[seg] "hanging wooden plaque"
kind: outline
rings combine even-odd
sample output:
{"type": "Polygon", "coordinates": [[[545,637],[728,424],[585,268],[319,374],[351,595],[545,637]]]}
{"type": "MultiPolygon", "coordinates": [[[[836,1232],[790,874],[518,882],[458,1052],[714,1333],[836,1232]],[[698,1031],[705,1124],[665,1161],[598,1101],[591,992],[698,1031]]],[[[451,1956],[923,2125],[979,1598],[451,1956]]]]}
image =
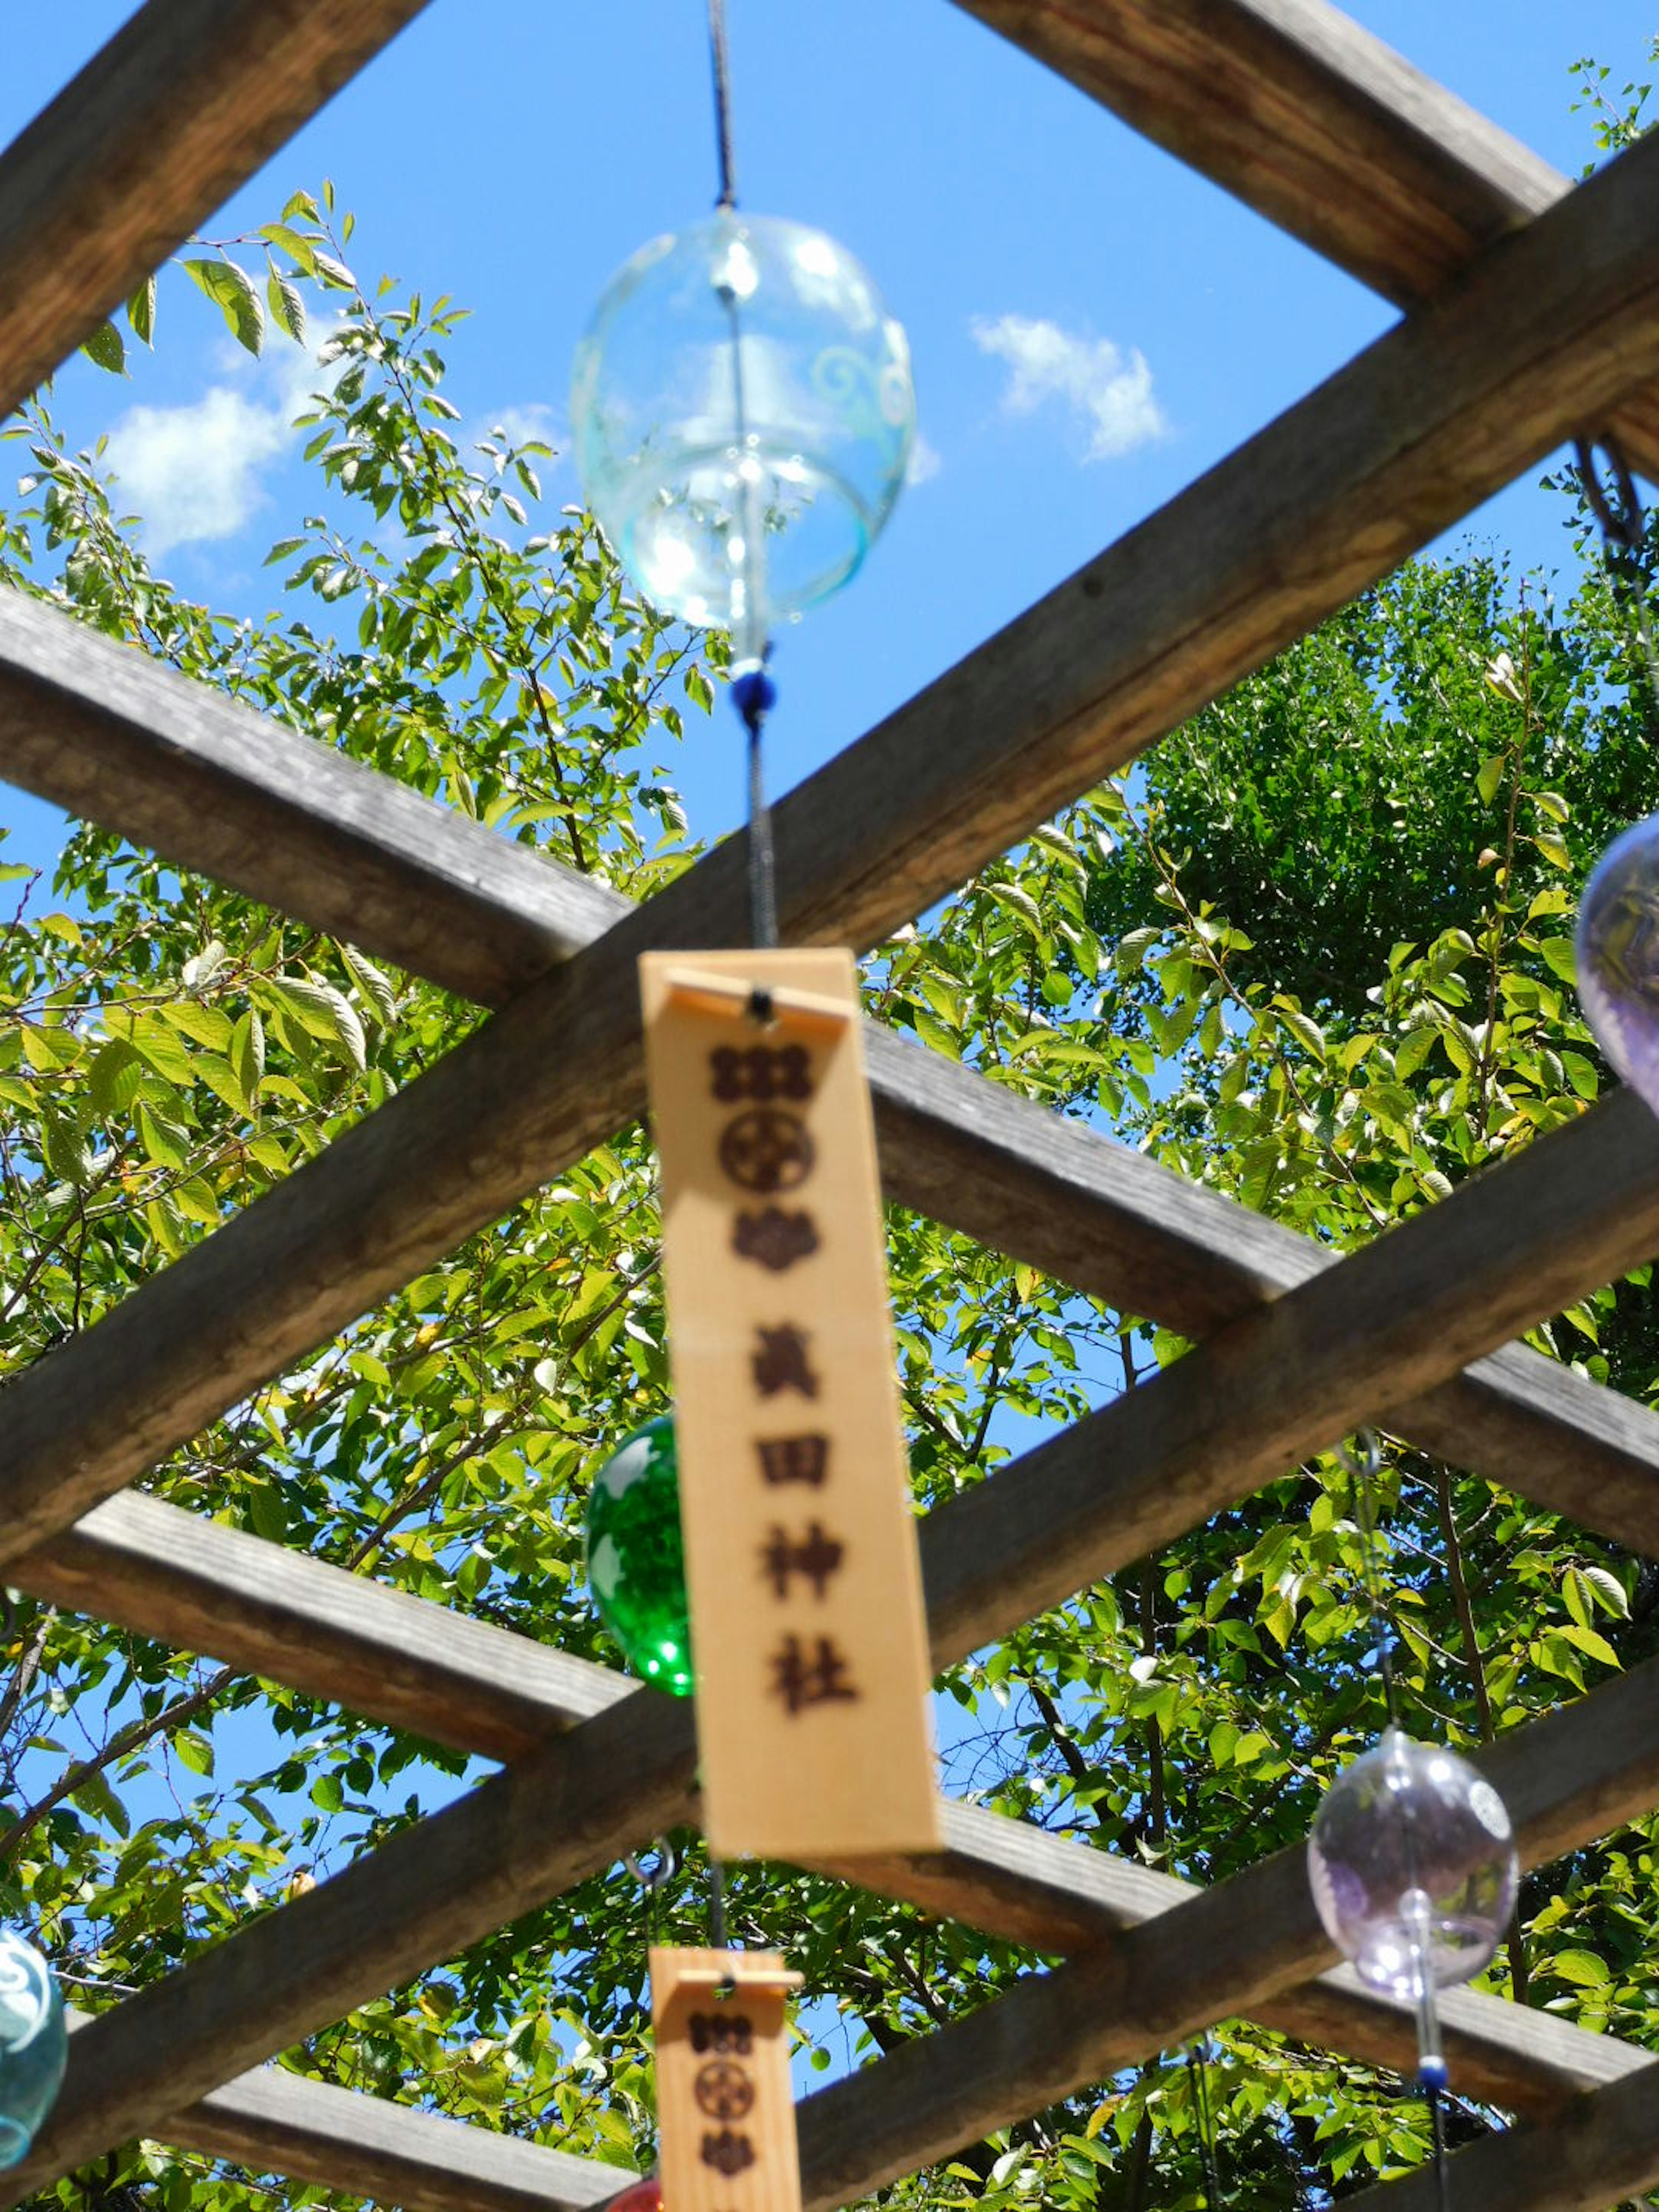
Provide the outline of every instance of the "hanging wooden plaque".
{"type": "Polygon", "coordinates": [[[794,2107],[790,2075],[787,1998],[802,1978],[787,1970],[779,1954],[653,1948],[649,1954],[654,2027],[662,2197],[667,2212],[799,2212],[801,2203],[794,2107]]]}
{"type": "Polygon", "coordinates": [[[845,951],[648,954],[641,963],[652,1109],[661,1164],[664,1258],[706,1832],[715,1855],[811,1858],[937,1848],[939,1838],[927,1692],[931,1675],[888,1301],[884,1231],[854,963],[845,951]],[[770,1017],[757,1018],[751,993],[763,991],[770,1017]]]}

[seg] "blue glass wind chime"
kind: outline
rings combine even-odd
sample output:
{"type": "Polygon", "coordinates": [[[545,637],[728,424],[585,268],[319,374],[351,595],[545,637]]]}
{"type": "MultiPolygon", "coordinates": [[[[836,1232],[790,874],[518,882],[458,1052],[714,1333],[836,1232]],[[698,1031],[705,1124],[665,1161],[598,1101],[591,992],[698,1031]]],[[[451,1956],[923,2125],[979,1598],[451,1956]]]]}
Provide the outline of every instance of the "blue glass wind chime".
{"type": "MultiPolygon", "coordinates": [[[[732,699],[747,733],[750,926],[757,946],[778,943],[770,826],[763,775],[762,729],[776,696],[770,669],[773,632],[843,586],[858,571],[899,497],[915,438],[915,408],[907,339],[866,270],[836,240],[797,222],[739,212],[735,189],[723,0],[709,0],[709,34],[714,85],[719,194],[711,216],[640,247],[605,289],[575,356],[571,407],[574,446],[586,501],[618,559],[651,605],[693,625],[729,634],[732,699]]],[[[686,1696],[693,1687],[672,1419],[665,1415],[623,1440],[594,1479],[587,1522],[588,1575],[599,1612],[633,1668],[647,1683],[686,1696]]]]}

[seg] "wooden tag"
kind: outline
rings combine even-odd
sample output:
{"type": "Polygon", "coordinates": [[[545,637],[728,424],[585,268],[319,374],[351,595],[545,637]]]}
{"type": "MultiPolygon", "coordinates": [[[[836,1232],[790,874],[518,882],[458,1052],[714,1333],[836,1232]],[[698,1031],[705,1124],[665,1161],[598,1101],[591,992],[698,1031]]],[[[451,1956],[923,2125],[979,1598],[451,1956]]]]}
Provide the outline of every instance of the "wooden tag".
{"type": "Polygon", "coordinates": [[[794,2106],[790,2076],[787,1996],[802,1978],[786,1970],[779,1954],[653,1948],[649,1954],[655,2036],[660,2169],[664,2212],[799,2212],[800,2193],[794,2106]]]}
{"type": "Polygon", "coordinates": [[[931,1672],[897,1390],[873,1131],[862,1056],[855,970],[845,951],[648,954],[641,962],[649,1084],[662,1177],[664,1258],[706,1832],[714,1855],[805,1859],[936,1848],[939,1838],[927,1693],[931,1672]],[[750,1011],[755,986],[770,995],[769,1022],[750,1011]]]}

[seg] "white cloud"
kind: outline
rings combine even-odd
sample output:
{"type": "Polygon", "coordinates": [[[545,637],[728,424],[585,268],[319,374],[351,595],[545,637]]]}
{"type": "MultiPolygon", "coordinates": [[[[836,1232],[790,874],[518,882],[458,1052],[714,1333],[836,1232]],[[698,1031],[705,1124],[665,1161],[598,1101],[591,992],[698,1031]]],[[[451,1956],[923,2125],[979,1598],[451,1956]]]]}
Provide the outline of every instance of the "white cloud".
{"type": "Polygon", "coordinates": [[[482,420],[473,433],[474,437],[489,435],[499,430],[509,444],[518,446],[534,441],[545,443],[559,453],[566,443],[552,409],[541,402],[533,402],[498,410],[482,420]]]}
{"type": "Polygon", "coordinates": [[[198,402],[174,408],[133,407],[118,421],[109,435],[109,461],[121,485],[118,503],[143,516],[146,549],[158,558],[179,543],[232,537],[249,518],[264,495],[258,471],[285,442],[286,424],[278,409],[260,406],[229,386],[214,386],[198,402]]]}
{"type": "MultiPolygon", "coordinates": [[[[264,500],[263,471],[285,447],[293,416],[307,410],[311,394],[335,381],[345,364],[319,366],[314,352],[273,337],[258,362],[237,348],[219,356],[223,378],[196,401],[175,407],[135,406],[120,417],[109,434],[109,462],[119,482],[117,506],[142,516],[146,551],[157,559],[178,544],[223,539],[235,535],[264,500]]],[[[327,337],[327,329],[313,333],[313,346],[327,337]]]]}
{"type": "Polygon", "coordinates": [[[1004,360],[1012,371],[1002,402],[1012,413],[1030,413],[1050,399],[1060,400],[1088,435],[1085,459],[1097,460],[1116,457],[1164,433],[1167,425],[1153,393],[1151,368],[1138,349],[1126,352],[1111,341],[1069,333],[1052,321],[1008,314],[994,319],[976,317],[969,327],[981,350],[1004,360]]]}
{"type": "Polygon", "coordinates": [[[906,469],[905,481],[908,485],[917,486],[930,481],[939,474],[943,465],[942,458],[924,434],[918,431],[914,441],[906,469]]]}

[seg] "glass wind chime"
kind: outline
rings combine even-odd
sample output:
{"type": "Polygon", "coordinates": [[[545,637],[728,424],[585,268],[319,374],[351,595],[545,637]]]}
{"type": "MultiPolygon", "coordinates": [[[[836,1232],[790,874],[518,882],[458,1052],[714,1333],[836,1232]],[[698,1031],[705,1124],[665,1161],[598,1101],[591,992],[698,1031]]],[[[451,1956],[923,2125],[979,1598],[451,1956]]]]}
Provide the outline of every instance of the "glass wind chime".
{"type": "MultiPolygon", "coordinates": [[[[571,406],[575,455],[586,502],[623,565],[653,606],[731,637],[732,697],[749,735],[750,925],[757,946],[778,941],[769,827],[761,772],[761,727],[776,696],[769,665],[773,633],[850,580],[887,521],[902,485],[915,434],[915,410],[907,338],[858,261],[832,238],[798,222],[738,212],[734,184],[723,4],[710,0],[720,191],[712,216],[639,248],[604,293],[575,357],[571,406]]],[[[694,1687],[673,1422],[665,1415],[626,1438],[593,1481],[587,1523],[588,1576],[598,1609],[634,1673],[682,1697],[694,1687]]]]}
{"type": "Polygon", "coordinates": [[[1489,1962],[1509,1927],[1516,1902],[1518,1868],[1510,1816],[1498,1792],[1471,1764],[1443,1747],[1413,1741],[1400,1727],[1390,1648],[1391,1632],[1377,1554],[1376,1485],[1381,1453],[1374,1433],[1361,1436],[1358,1461],[1344,1449],[1343,1462],[1355,1477],[1364,1574],[1376,1660],[1384,1691],[1387,1725],[1378,1743],[1338,1777],[1319,1809],[1307,1848],[1310,1887],[1325,1930],[1367,1984],[1413,2007],[1419,2044],[1419,2082],[1429,2103],[1443,2201],[1446,2188],[1442,2097],[1449,2081],[1438,2022],[1437,1990],[1470,1979],[1489,1962]]]}
{"type": "Polygon", "coordinates": [[[14,2167],[25,2158],[58,2095],[66,2065],[68,2040],[64,2004],[58,1982],[47,1961],[34,1947],[9,1929],[0,1931],[0,2168],[14,2167]]]}
{"type": "MultiPolygon", "coordinates": [[[[1576,950],[1579,997],[1586,1019],[1611,1066],[1653,1111],[1659,1112],[1659,814],[1625,830],[1603,856],[1590,878],[1581,903],[1576,950]]],[[[1646,714],[1650,739],[1659,745],[1659,655],[1645,594],[1646,525],[1633,479],[1615,443],[1603,440],[1615,486],[1611,497],[1601,483],[1589,445],[1577,442],[1578,471],[1585,495],[1602,532],[1604,562],[1613,593],[1626,614],[1649,685],[1646,714]]]]}
{"type": "Polygon", "coordinates": [[[851,954],[781,951],[762,755],[773,633],[851,580],[887,520],[903,481],[915,428],[908,343],[863,269],[836,241],[802,223],[739,213],[734,185],[723,3],[709,0],[720,187],[713,216],[635,252],[605,291],[576,355],[570,409],[586,502],[639,590],[660,611],[730,635],[731,695],[747,736],[749,950],[648,954],[640,962],[647,1075],[661,1171],[664,1281],[677,1409],[627,1437],[595,1476],[587,1513],[587,1574],[599,1613],[635,1674],[674,1695],[697,1691],[700,1782],[711,1870],[710,1948],[656,1948],[651,1903],[673,1859],[644,1875],[662,2168],[617,2201],[629,2211],[779,2212],[799,2204],[787,2007],[799,1980],[777,1954],[726,1948],[722,1856],[800,1856],[816,1832],[824,1849],[926,1848],[937,1841],[937,1802],[927,1717],[927,1653],[886,1299],[884,1247],[851,954]]]}

